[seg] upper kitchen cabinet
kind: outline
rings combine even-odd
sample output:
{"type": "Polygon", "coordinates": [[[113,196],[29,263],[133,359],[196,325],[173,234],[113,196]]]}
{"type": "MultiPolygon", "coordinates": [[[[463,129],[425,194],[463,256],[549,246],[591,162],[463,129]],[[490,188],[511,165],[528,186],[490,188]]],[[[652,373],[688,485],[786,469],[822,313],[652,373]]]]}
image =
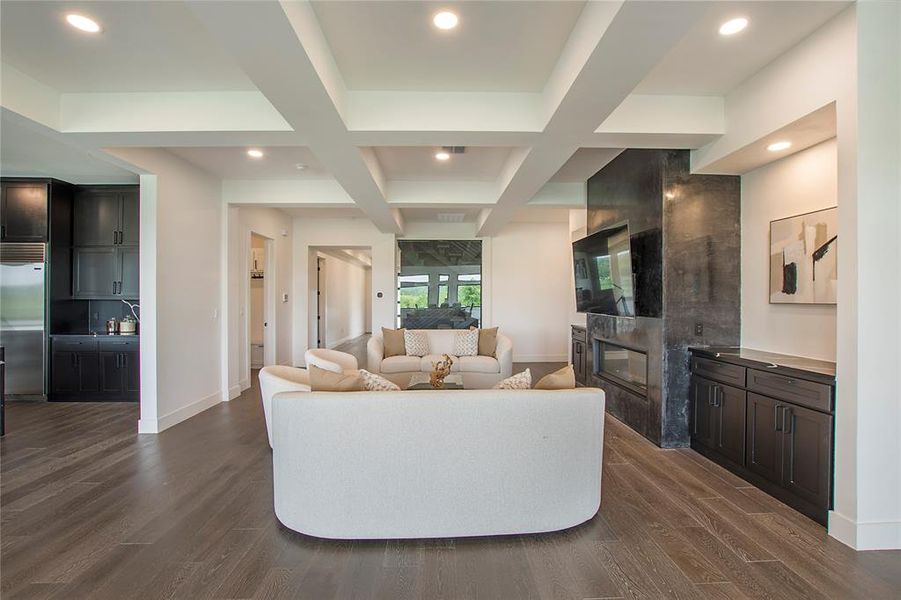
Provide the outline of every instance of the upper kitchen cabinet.
{"type": "Polygon", "coordinates": [[[0,199],[0,239],[4,242],[43,242],[47,240],[48,226],[48,181],[3,181],[0,199]]]}
{"type": "Polygon", "coordinates": [[[76,194],[73,227],[73,245],[78,246],[139,246],[139,194],[137,186],[81,186],[76,194]]]}

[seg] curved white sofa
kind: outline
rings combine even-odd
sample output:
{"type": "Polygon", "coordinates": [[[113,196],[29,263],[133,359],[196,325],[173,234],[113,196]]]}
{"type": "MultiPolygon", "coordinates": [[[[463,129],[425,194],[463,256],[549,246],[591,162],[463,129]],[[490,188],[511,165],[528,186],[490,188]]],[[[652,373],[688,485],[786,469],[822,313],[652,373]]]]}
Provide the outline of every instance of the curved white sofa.
{"type": "Polygon", "coordinates": [[[313,348],[306,351],[304,356],[306,366],[314,365],[320,368],[337,373],[342,373],[349,370],[358,370],[358,361],[353,355],[335,350],[320,348],[313,348]]]}
{"type": "Polygon", "coordinates": [[[595,387],[570,390],[447,390],[335,393],[281,393],[273,399],[274,444],[273,455],[275,513],[284,526],[307,535],[335,539],[374,539],[479,536],[547,532],[573,527],[594,517],[600,505],[605,393],[595,387]]]}
{"type": "Polygon", "coordinates": [[[368,370],[381,375],[406,389],[413,374],[421,372],[431,372],[434,363],[440,360],[442,355],[446,353],[454,357],[452,373],[462,373],[464,385],[467,389],[485,389],[512,375],[513,356],[513,347],[511,339],[498,332],[497,339],[496,358],[484,356],[469,356],[459,357],[453,356],[455,329],[440,329],[436,330],[417,330],[425,333],[429,336],[430,354],[423,357],[409,356],[400,356],[384,357],[384,341],[381,332],[374,332],[367,345],[368,361],[368,370]]]}
{"type": "Polygon", "coordinates": [[[284,392],[311,392],[308,370],[287,366],[276,365],[262,368],[258,374],[261,390],[261,398],[263,407],[269,445],[273,447],[272,420],[272,400],[276,394],[284,392]]]}

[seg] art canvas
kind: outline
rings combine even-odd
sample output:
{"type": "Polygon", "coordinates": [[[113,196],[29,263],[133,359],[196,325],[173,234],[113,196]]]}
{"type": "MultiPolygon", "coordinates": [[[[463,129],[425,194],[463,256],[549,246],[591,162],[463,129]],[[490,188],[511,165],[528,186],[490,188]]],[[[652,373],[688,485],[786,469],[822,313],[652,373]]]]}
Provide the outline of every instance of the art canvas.
{"type": "Polygon", "coordinates": [[[835,304],[837,297],[837,207],[822,210],[777,220],[770,222],[770,303],[835,304]]]}

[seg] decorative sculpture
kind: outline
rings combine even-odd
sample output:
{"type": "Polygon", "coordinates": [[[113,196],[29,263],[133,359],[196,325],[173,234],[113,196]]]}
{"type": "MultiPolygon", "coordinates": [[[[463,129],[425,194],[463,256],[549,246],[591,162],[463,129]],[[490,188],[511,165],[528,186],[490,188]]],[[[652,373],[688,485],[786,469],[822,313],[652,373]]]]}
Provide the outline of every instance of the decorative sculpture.
{"type": "Polygon", "coordinates": [[[441,361],[433,364],[433,369],[430,375],[430,385],[435,389],[440,389],[444,387],[444,380],[451,372],[451,368],[454,362],[454,360],[448,354],[444,354],[441,361]]]}

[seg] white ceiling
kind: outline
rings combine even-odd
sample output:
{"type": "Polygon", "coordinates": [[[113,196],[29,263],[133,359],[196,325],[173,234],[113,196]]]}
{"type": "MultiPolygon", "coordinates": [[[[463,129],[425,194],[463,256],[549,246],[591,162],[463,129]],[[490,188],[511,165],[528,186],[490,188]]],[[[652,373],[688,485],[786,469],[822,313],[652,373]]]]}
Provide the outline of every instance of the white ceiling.
{"type": "Polygon", "coordinates": [[[435,156],[442,146],[404,146],[402,147],[377,147],[373,149],[386,179],[391,180],[420,181],[495,181],[512,150],[508,147],[466,147],[465,152],[461,154],[452,154],[448,161],[438,161],[435,156]]]}
{"type": "Polygon", "coordinates": [[[621,153],[624,149],[616,148],[579,148],[549,181],[560,182],[584,182],[621,153]]]}
{"type": "Polygon", "coordinates": [[[479,91],[530,92],[541,91],[585,3],[560,0],[556,1],[490,1],[449,3],[392,1],[313,1],[315,12],[348,90],[479,91]],[[439,30],[432,25],[433,14],[451,6],[460,18],[458,27],[449,31],[439,30]]]}
{"type": "Polygon", "coordinates": [[[60,92],[108,92],[250,90],[256,89],[249,79],[196,19],[185,3],[173,1],[95,2],[49,2],[3,1],[0,28],[0,49],[3,61],[60,92]],[[77,12],[98,21],[104,30],[98,35],[87,34],[69,27],[64,16],[70,12],[77,12]]]}
{"type": "Polygon", "coordinates": [[[330,175],[307,147],[283,147],[247,146],[245,147],[173,147],[168,150],[210,173],[224,179],[330,179],[330,175]],[[264,153],[264,157],[259,159],[250,158],[246,152],[251,147],[261,149],[264,153]],[[306,165],[305,169],[297,169],[298,164],[306,165]]]}
{"type": "Polygon", "coordinates": [[[5,176],[40,177],[52,177],[77,184],[98,183],[136,183],[138,179],[137,175],[97,158],[75,145],[69,144],[44,134],[35,127],[27,124],[4,110],[0,119],[0,175],[5,176]]]}
{"type": "Polygon", "coordinates": [[[410,222],[454,222],[475,223],[482,209],[480,206],[465,206],[443,205],[445,206],[425,207],[406,207],[400,209],[405,221],[410,222]]]}
{"type": "Polygon", "coordinates": [[[852,3],[846,0],[808,1],[783,1],[743,1],[710,3],[706,13],[671,51],[644,79],[635,89],[634,93],[647,94],[724,95],[813,32],[852,3]],[[726,21],[739,16],[749,18],[749,25],[745,30],[733,36],[725,37],[718,34],[719,26],[726,21]]]}
{"type": "Polygon", "coordinates": [[[341,219],[364,218],[365,214],[359,208],[353,207],[293,207],[282,205],[274,205],[273,207],[278,208],[287,214],[292,217],[299,217],[311,219],[341,219]]]}

